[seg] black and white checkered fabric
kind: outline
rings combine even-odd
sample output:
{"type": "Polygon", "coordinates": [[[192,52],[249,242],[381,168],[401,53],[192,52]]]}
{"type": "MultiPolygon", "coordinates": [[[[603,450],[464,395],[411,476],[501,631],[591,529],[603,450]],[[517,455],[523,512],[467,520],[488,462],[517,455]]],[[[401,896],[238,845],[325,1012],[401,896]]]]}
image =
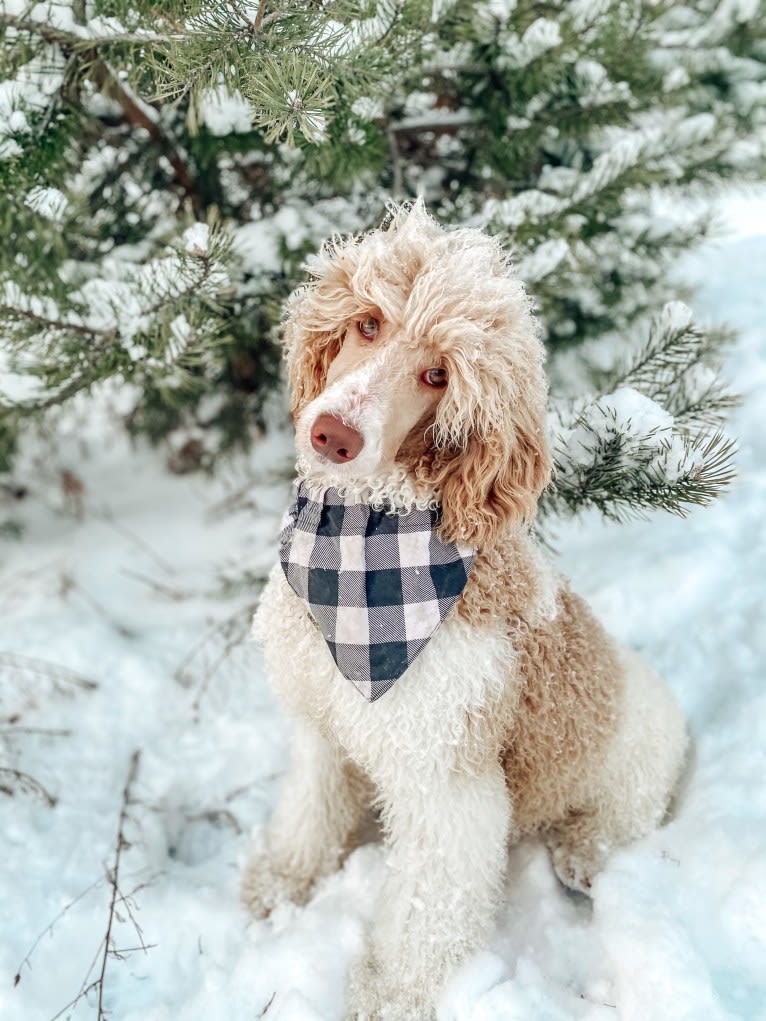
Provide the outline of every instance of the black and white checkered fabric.
{"type": "Polygon", "coordinates": [[[297,488],[297,498],[284,519],[279,552],[287,581],[306,606],[319,627],[338,668],[370,702],[378,698],[405,672],[444,620],[466,584],[475,553],[472,548],[442,543],[435,533],[438,511],[418,510],[402,514],[377,510],[366,504],[346,502],[336,489],[310,490],[301,481],[297,488]]]}

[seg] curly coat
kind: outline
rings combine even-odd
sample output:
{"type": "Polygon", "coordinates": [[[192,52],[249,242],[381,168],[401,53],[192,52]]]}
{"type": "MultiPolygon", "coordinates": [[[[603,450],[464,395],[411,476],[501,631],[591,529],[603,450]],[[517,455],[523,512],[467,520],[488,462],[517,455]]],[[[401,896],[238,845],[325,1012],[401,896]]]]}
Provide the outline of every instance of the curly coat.
{"type": "Polygon", "coordinates": [[[404,676],[379,702],[368,704],[338,672],[313,621],[275,567],[256,614],[255,635],[264,645],[267,671],[278,698],[296,721],[293,764],[272,819],[255,842],[244,876],[243,900],[260,917],[284,899],[304,901],[316,879],[339,867],[372,804],[378,809],[389,850],[389,868],[363,958],[352,973],[348,1017],[362,1021],[432,1020],[444,981],[454,967],[486,940],[503,889],[508,841],[527,833],[540,834],[549,846],[555,871],[566,885],[586,892],[611,850],[648,832],[661,821],[684,760],[687,733],[680,711],[663,681],[634,653],[618,646],[545,558],[528,532],[539,496],[550,479],[551,461],[545,430],[546,387],[542,347],[527,296],[497,242],[473,229],[443,230],[419,204],[398,208],[388,229],[328,244],[311,265],[312,281],[295,295],[287,310],[285,341],[301,476],[392,510],[440,506],[442,537],[478,547],[472,574],[454,610],[404,676]],[[311,424],[330,411],[365,439],[360,456],[334,465],[312,450],[311,424]],[[447,369],[447,386],[435,391],[423,382],[430,366],[447,369]],[[377,323],[374,344],[361,335],[358,325],[371,318],[377,323]]]}

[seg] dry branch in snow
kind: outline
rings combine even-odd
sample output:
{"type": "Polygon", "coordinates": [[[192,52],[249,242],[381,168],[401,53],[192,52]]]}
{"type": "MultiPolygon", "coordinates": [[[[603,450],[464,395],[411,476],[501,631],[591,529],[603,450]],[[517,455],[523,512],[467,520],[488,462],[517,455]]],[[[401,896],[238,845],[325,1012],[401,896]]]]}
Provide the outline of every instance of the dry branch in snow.
{"type": "Polygon", "coordinates": [[[50,807],[55,806],[57,800],[42,784],[29,774],[11,767],[0,766],[0,792],[11,796],[16,791],[38,796],[50,807]]]}
{"type": "Polygon", "coordinates": [[[137,950],[148,951],[152,945],[145,942],[142,930],[135,916],[134,896],[145,884],[140,885],[127,894],[123,893],[120,884],[123,852],[131,845],[125,835],[131,807],[135,802],[133,790],[138,774],[141,753],[137,749],[132,754],[123,791],[111,864],[106,870],[105,875],[98,878],[67,904],[45,928],[36,939],[20,964],[14,978],[14,985],[19,985],[24,967],[31,967],[30,960],[43,937],[52,932],[56,923],[90,892],[106,883],[110,891],[105,933],[76,995],[61,1008],[50,1020],[55,1021],[68,1013],[84,998],[93,992],[97,993],[97,1021],[108,1021],[108,1016],[104,1005],[107,969],[110,960],[123,960],[131,953],[137,950]],[[115,924],[124,921],[120,914],[120,909],[124,911],[136,935],[136,945],[121,947],[117,945],[114,935],[115,924]],[[99,969],[96,977],[92,978],[95,969],[99,969]]]}

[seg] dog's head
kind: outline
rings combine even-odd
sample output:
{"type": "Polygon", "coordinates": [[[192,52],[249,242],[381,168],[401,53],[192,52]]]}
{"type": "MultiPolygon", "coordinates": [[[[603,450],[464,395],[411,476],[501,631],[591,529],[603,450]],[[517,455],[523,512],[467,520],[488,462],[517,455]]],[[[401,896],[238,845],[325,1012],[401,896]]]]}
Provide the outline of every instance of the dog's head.
{"type": "Polygon", "coordinates": [[[474,229],[442,230],[420,203],[397,209],[389,226],[356,239],[328,242],[311,267],[313,281],[295,294],[288,308],[285,335],[298,452],[311,466],[326,467],[335,479],[361,480],[397,462],[404,464],[416,483],[435,494],[442,506],[442,537],[479,546],[490,542],[511,522],[532,519],[540,493],[548,482],[551,464],[544,423],[547,388],[542,366],[543,350],[523,287],[513,274],[498,242],[474,229]]]}

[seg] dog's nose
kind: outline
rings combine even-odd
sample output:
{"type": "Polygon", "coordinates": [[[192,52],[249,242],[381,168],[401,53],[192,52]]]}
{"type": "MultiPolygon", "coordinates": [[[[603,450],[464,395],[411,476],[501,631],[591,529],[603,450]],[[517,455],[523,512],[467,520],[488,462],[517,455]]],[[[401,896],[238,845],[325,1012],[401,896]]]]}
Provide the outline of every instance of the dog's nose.
{"type": "Polygon", "coordinates": [[[318,416],[311,430],[311,443],[314,450],[334,463],[340,464],[353,460],[360,452],[364,444],[364,439],[360,433],[332,415],[325,413],[318,416]]]}

